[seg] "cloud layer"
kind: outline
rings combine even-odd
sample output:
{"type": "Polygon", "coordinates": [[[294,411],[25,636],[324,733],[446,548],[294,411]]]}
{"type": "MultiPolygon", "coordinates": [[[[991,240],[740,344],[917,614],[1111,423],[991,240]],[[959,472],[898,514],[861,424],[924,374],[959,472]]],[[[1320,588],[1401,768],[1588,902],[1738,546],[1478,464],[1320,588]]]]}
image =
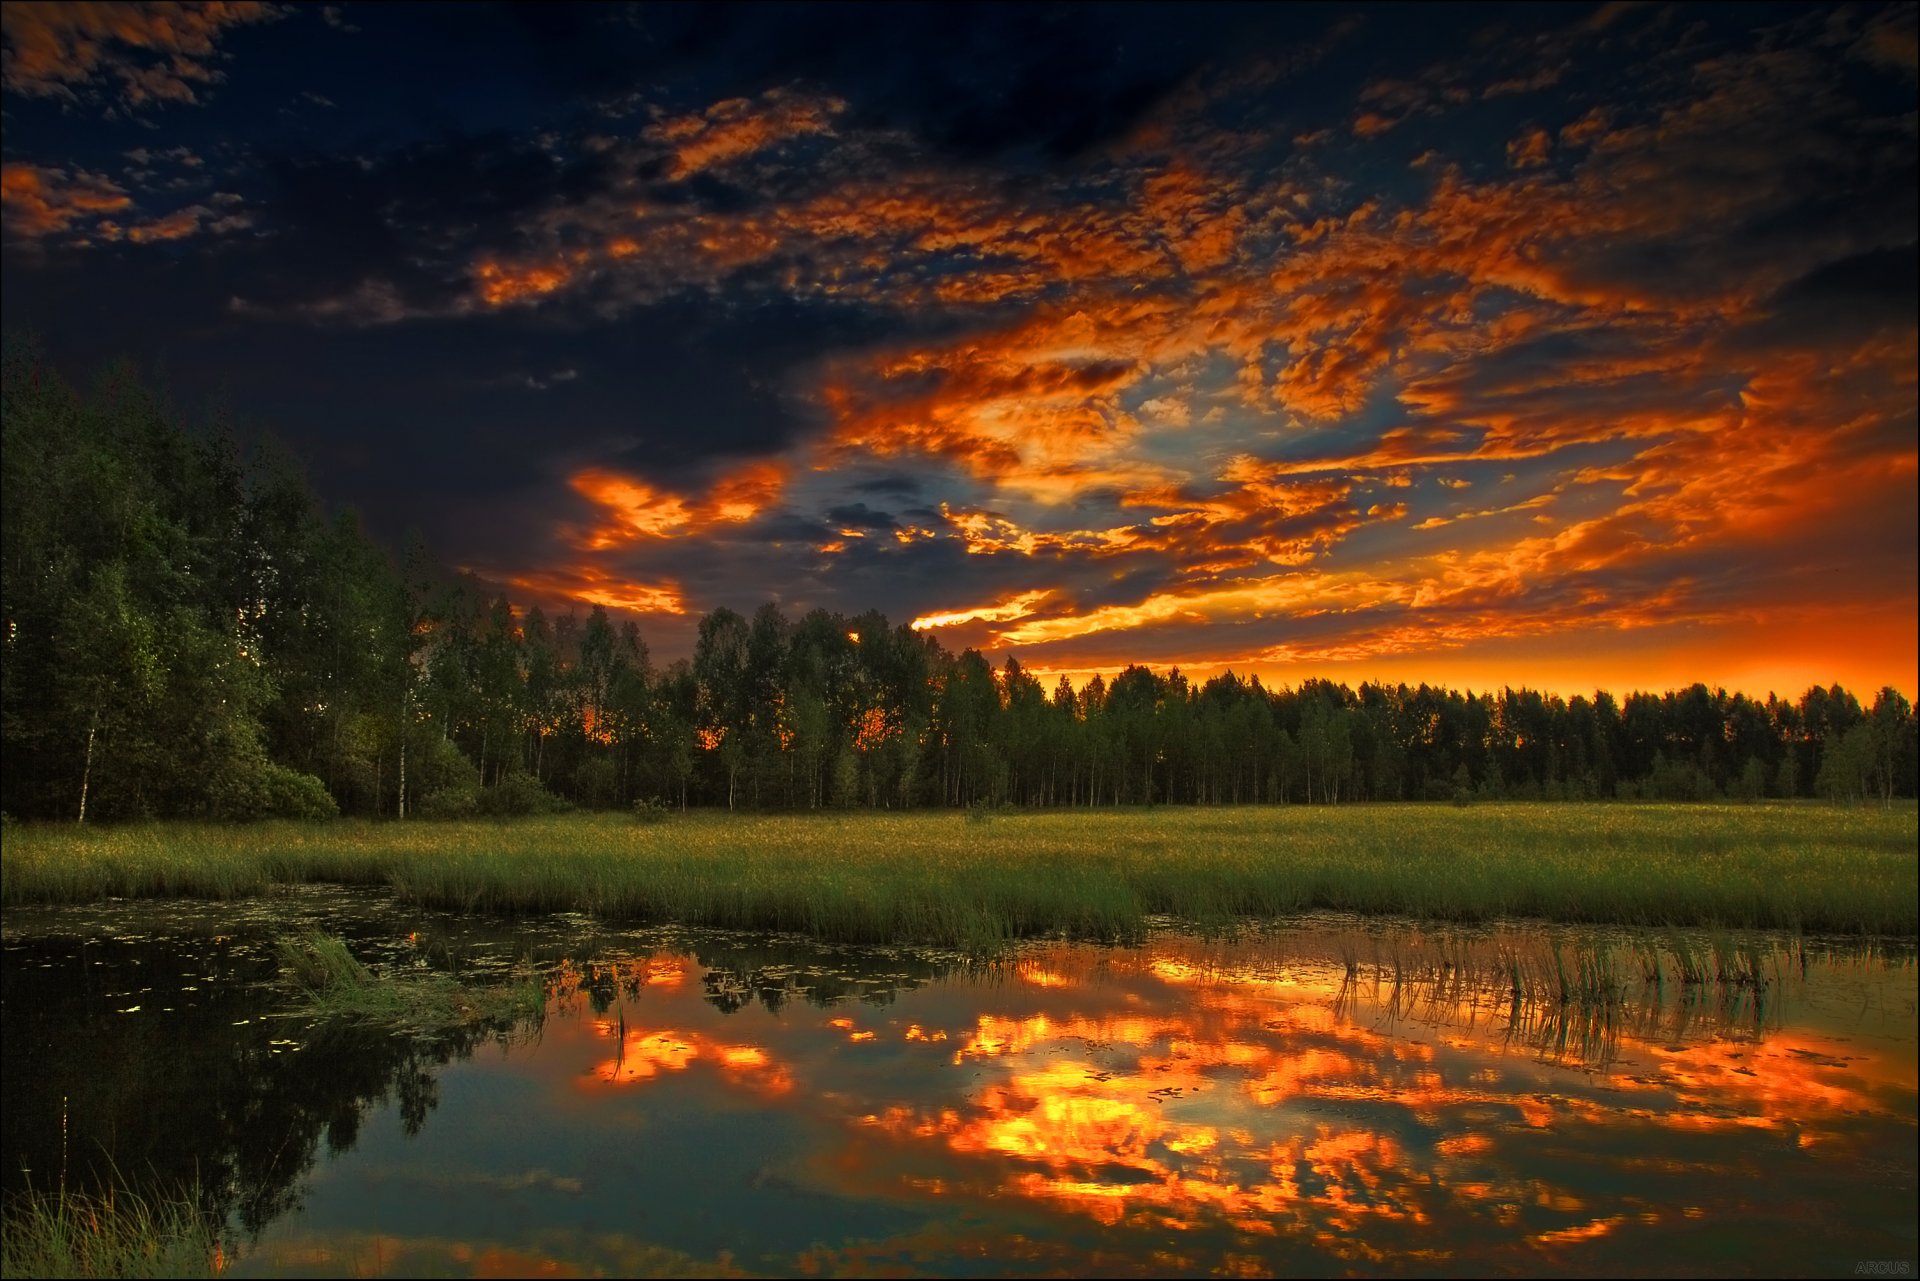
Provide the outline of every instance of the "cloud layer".
{"type": "MultiPolygon", "coordinates": [[[[1633,684],[1683,659],[1702,680],[1915,685],[1916,438],[1914,9],[1802,10],[1758,28],[1719,11],[1629,10],[1479,14],[1465,37],[1371,10],[1174,23],[1168,10],[1130,13],[1132,42],[1034,17],[1019,55],[988,59],[970,38],[941,48],[913,15],[831,51],[781,24],[723,39],[669,15],[598,13],[473,44],[474,62],[511,67],[520,118],[475,103],[469,121],[381,141],[365,115],[351,144],[312,124],[313,98],[356,111],[316,54],[277,133],[165,166],[151,136],[133,166],[27,122],[10,130],[4,187],[12,325],[119,291],[162,295],[157,254],[189,255],[198,282],[167,301],[194,314],[188,368],[354,360],[355,391],[299,371],[253,383],[260,407],[293,410],[323,473],[389,523],[423,523],[443,553],[523,593],[632,608],[668,639],[715,605],[874,608],[1049,672],[1086,672],[1133,660],[1201,668],[1514,681],[1633,684]],[[859,61],[886,37],[929,47],[924,85],[859,61]],[[632,54],[582,57],[576,86],[545,73],[571,49],[632,54]],[[404,438],[405,483],[366,475],[404,438]]],[[[7,21],[6,88],[22,122],[100,102],[173,102],[218,116],[224,94],[255,95],[242,61],[216,71],[222,31],[283,16],[268,6],[80,5],[7,21]]],[[[367,15],[355,40],[430,76],[442,103],[475,87],[367,15]]],[[[321,39],[298,13],[260,39],[321,39]]],[[[156,330],[127,326],[128,345],[154,351],[156,330]]]]}

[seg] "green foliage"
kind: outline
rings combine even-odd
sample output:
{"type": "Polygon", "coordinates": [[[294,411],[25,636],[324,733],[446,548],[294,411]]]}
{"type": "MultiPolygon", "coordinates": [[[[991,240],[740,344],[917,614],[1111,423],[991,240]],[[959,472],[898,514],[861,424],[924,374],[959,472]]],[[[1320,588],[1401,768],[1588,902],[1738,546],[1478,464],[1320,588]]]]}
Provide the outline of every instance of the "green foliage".
{"type": "Polygon", "coordinates": [[[408,768],[409,814],[435,818],[463,817],[477,812],[480,786],[479,772],[451,740],[439,734],[417,732],[411,735],[408,768]]]}
{"type": "Polygon", "coordinates": [[[1874,734],[1870,725],[1863,721],[1855,724],[1836,740],[1829,741],[1822,755],[1820,770],[1815,782],[1816,791],[1824,797],[1837,802],[1857,802],[1871,793],[1875,758],[1874,734]]]}
{"type": "Polygon", "coordinates": [[[674,810],[661,799],[649,797],[636,801],[632,808],[633,817],[637,822],[647,825],[652,825],[666,822],[673,817],[674,810]]]}
{"type": "Polygon", "coordinates": [[[227,817],[304,819],[311,820],[338,817],[338,807],[322,781],[315,777],[271,762],[262,762],[244,806],[237,806],[227,817]]]}
{"type": "Polygon", "coordinates": [[[480,792],[478,788],[449,788],[432,792],[421,798],[416,807],[416,812],[419,817],[430,819],[452,819],[470,817],[479,812],[480,792]]]}
{"type": "Polygon", "coordinates": [[[76,395],[41,360],[31,344],[8,339],[4,373],[4,606],[10,626],[4,699],[5,804],[24,815],[95,819],[165,816],[239,818],[332,813],[307,778],[341,779],[340,795],[353,796],[328,747],[346,740],[337,718],[387,697],[380,681],[396,669],[392,635],[346,615],[394,581],[375,554],[328,539],[310,498],[263,454],[247,465],[219,429],[181,427],[181,416],[122,367],[111,369],[86,396],[76,395]],[[375,660],[342,640],[365,636],[375,660]]]}
{"type": "Polygon", "coordinates": [[[518,818],[559,812],[567,807],[565,802],[548,791],[538,780],[527,774],[512,772],[504,775],[492,786],[480,791],[476,808],[481,815],[499,818],[518,818]]]}

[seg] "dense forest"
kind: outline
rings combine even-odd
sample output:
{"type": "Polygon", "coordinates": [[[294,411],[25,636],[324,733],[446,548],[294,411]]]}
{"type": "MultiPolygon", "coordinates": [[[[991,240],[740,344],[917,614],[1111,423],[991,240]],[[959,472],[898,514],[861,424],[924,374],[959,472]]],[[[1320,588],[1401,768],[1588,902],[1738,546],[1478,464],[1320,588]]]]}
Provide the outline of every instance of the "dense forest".
{"type": "Polygon", "coordinates": [[[872,611],[852,618],[818,610],[791,620],[769,603],[747,617],[723,607],[703,617],[693,658],[656,665],[633,622],[523,608],[435,565],[417,541],[396,559],[371,541],[350,511],[327,512],[290,460],[262,446],[243,453],[218,415],[189,426],[125,364],[107,371],[83,397],[51,369],[31,340],[9,337],[4,356],[4,579],[4,812],[11,817],[72,819],[522,813],[557,807],[750,807],[1333,803],[1376,800],[1825,798],[1848,801],[1914,796],[1920,765],[1912,706],[1890,687],[1864,705],[1838,686],[1765,702],[1708,688],[1563,700],[1520,688],[1491,693],[1310,681],[1290,690],[1225,675],[1202,682],[1137,666],[1079,688],[1044,685],[1010,657],[1000,668],[872,611]]]}

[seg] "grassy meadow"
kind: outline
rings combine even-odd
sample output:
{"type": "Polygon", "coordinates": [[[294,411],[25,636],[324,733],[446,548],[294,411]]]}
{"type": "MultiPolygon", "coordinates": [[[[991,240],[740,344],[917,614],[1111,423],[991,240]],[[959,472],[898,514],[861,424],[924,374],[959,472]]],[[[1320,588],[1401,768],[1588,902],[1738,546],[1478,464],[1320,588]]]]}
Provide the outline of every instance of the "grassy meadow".
{"type": "Polygon", "coordinates": [[[1920,934],[1915,807],[1516,804],[1457,807],[1423,805],[958,813],[759,815],[695,812],[648,824],[627,815],[571,815],[513,821],[158,824],[89,829],[35,824],[9,828],[0,860],[0,904],[75,903],[117,896],[237,897],[261,894],[278,884],[325,882],[390,886],[403,903],[506,915],[579,909],[613,919],[794,931],[842,942],[916,942],[973,947],[1051,933],[1098,939],[1138,939],[1150,914],[1170,914],[1203,924],[1321,909],[1470,921],[1496,918],[1902,935],[1920,934]]]}

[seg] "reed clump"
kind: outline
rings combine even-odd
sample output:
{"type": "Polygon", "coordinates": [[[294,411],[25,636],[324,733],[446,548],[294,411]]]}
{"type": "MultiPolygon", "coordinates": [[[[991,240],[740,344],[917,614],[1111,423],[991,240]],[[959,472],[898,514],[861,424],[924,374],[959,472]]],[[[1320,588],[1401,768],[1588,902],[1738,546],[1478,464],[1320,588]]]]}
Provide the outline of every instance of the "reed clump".
{"type": "Polygon", "coordinates": [[[1375,939],[1372,966],[1359,965],[1360,943],[1353,936],[1338,937],[1331,946],[1331,960],[1343,971],[1335,1008],[1350,1009],[1369,991],[1387,1014],[1437,1024],[1495,1018],[1504,1024],[1506,1036],[1552,1058],[1604,1065],[1617,1051],[1623,1034],[1681,1040],[1690,1032],[1720,1032],[1761,1023],[1797,977],[1804,978],[1808,954],[1806,941],[1798,936],[1674,933],[1659,937],[1607,938],[1583,931],[1496,930],[1491,937],[1467,938],[1442,931],[1393,935],[1383,956],[1375,939]]]}
{"type": "Polygon", "coordinates": [[[544,1012],[547,993],[544,983],[530,965],[520,965],[503,981],[467,982],[446,971],[416,969],[377,974],[353,957],[344,940],[314,930],[301,936],[282,940],[277,949],[282,971],[302,996],[301,1003],[289,1013],[322,1018],[356,1018],[418,1031],[433,1031],[537,1022],[544,1012]]]}
{"type": "Polygon", "coordinates": [[[1319,909],[1467,922],[1523,917],[1556,922],[1906,936],[1920,934],[1915,808],[1839,810],[1793,805],[1427,805],[1017,812],[771,815],[696,812],[653,823],[622,814],[546,816],[512,822],[462,821],[148,825],[98,830],[31,826],[8,829],[0,890],[5,906],[162,894],[223,899],[302,882],[386,885],[409,904],[502,914],[588,911],[610,919],[798,932],[838,942],[915,942],[989,950],[1012,939],[1054,934],[1113,941],[1137,940],[1154,914],[1210,924],[1319,909]]]}
{"type": "Polygon", "coordinates": [[[218,1277],[226,1262],[221,1241],[198,1209],[195,1195],[145,1197],[120,1187],[96,1195],[63,1189],[49,1192],[26,1191],[11,1197],[0,1215],[0,1274],[8,1277],[145,1278],[218,1277]]]}

